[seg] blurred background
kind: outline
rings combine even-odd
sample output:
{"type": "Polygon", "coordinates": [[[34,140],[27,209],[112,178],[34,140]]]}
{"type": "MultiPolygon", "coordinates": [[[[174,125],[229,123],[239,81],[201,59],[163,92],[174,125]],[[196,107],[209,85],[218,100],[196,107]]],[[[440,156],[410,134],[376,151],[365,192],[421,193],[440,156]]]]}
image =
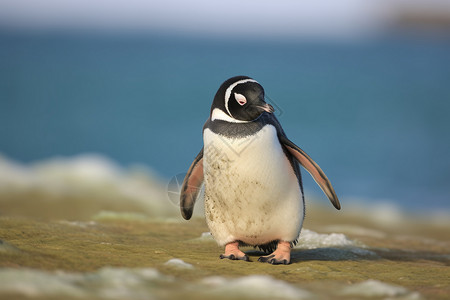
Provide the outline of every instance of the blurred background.
{"type": "MultiPolygon", "coordinates": [[[[349,203],[381,203],[412,212],[450,211],[450,138],[450,2],[446,0],[359,0],[298,2],[288,0],[274,1],[168,1],[118,0],[114,1],[0,0],[0,186],[5,192],[13,185],[25,187],[31,173],[45,174],[51,165],[61,171],[51,178],[61,178],[67,170],[89,180],[114,174],[115,169],[129,168],[150,174],[164,185],[175,175],[185,172],[202,146],[202,126],[207,118],[214,94],[223,81],[235,75],[249,75],[261,83],[290,139],[306,151],[326,172],[342,201],[344,210],[349,203]]],[[[307,195],[317,195],[325,204],[327,200],[310,177],[304,175],[307,195]]]]}

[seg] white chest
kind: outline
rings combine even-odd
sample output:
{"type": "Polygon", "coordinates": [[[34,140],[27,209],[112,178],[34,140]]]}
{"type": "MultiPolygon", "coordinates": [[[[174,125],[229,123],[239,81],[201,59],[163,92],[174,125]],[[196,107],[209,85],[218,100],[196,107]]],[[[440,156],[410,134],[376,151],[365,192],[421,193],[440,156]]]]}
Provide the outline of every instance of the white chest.
{"type": "Polygon", "coordinates": [[[296,238],[299,232],[303,215],[303,204],[297,178],[279,143],[275,127],[267,125],[255,135],[242,138],[229,138],[215,134],[207,128],[204,132],[204,153],[205,207],[206,219],[211,231],[218,242],[222,244],[234,239],[241,240],[250,244],[259,244],[277,239],[296,238]],[[292,226],[284,226],[287,217],[292,219],[292,226]]]}

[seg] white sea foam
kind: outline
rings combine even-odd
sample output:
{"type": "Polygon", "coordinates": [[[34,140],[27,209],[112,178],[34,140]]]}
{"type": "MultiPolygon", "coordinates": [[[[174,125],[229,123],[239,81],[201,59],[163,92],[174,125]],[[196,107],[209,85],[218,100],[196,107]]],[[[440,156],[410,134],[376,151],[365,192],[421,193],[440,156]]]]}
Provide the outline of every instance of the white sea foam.
{"type": "Polygon", "coordinates": [[[385,238],[387,233],[377,230],[363,227],[355,225],[330,225],[322,228],[328,232],[342,232],[350,234],[359,236],[363,236],[377,238],[385,238]]]}
{"type": "Polygon", "coordinates": [[[50,272],[31,269],[0,269],[0,294],[6,294],[21,295],[29,297],[39,297],[44,298],[48,297],[75,298],[87,298],[92,297],[106,299],[151,299],[153,291],[154,282],[171,282],[173,278],[160,274],[156,269],[146,268],[137,269],[117,268],[111,268],[107,267],[91,273],[68,273],[60,271],[50,272]]]}
{"type": "Polygon", "coordinates": [[[263,275],[251,275],[238,278],[233,278],[233,279],[216,276],[204,278],[201,282],[205,287],[204,291],[209,294],[216,295],[226,295],[253,298],[286,299],[306,299],[311,297],[311,294],[307,291],[296,287],[286,282],[272,278],[271,276],[263,275]]]}
{"type": "MultiPolygon", "coordinates": [[[[254,275],[235,278],[227,278],[219,276],[207,277],[196,282],[186,281],[162,274],[158,270],[151,268],[138,268],[134,269],[105,267],[94,272],[82,273],[71,273],[60,271],[46,271],[31,269],[12,269],[6,268],[0,269],[0,295],[33,297],[38,298],[85,299],[126,299],[135,300],[160,298],[160,295],[165,295],[164,298],[180,298],[180,291],[188,291],[191,298],[202,297],[211,297],[227,295],[232,298],[240,297],[260,299],[304,299],[311,298],[311,293],[286,282],[264,275],[254,275]]],[[[178,267],[180,262],[175,262],[178,267]]]]}
{"type": "Polygon", "coordinates": [[[367,246],[358,241],[351,240],[345,235],[340,233],[320,234],[307,229],[302,229],[298,243],[294,248],[297,249],[306,249],[300,252],[301,258],[304,259],[311,259],[338,260],[349,259],[372,258],[378,257],[376,253],[367,249],[367,246]]]}
{"type": "Polygon", "coordinates": [[[83,275],[81,282],[83,285],[87,286],[89,291],[94,286],[94,295],[101,298],[112,299],[150,299],[156,290],[152,287],[154,284],[162,281],[171,281],[171,278],[161,274],[156,269],[146,268],[135,269],[117,268],[103,268],[93,274],[83,275]]]}
{"type": "MultiPolygon", "coordinates": [[[[385,229],[387,233],[393,230],[391,229],[410,229],[412,224],[414,226],[422,224],[439,228],[450,228],[450,211],[446,210],[446,209],[438,211],[424,211],[413,213],[408,213],[399,206],[392,200],[388,199],[369,199],[360,197],[358,198],[346,198],[346,204],[345,213],[352,217],[364,219],[365,222],[370,222],[380,229],[385,229]]],[[[385,236],[381,231],[366,231],[366,234],[376,238],[385,236]]],[[[353,229],[355,234],[359,234],[356,229],[353,229]]],[[[346,229],[350,229],[348,226],[346,229]]]]}
{"type": "Polygon", "coordinates": [[[17,163],[10,160],[0,155],[0,191],[6,191],[10,189],[27,187],[33,184],[35,177],[30,172],[29,168],[17,163]]]}
{"type": "Polygon", "coordinates": [[[346,212],[352,215],[359,216],[363,216],[366,220],[371,222],[381,227],[390,228],[394,226],[401,226],[407,223],[408,219],[408,215],[403,212],[399,206],[394,203],[390,200],[386,199],[366,199],[361,197],[357,198],[352,198],[350,197],[346,199],[347,205],[346,212]]]}
{"type": "Polygon", "coordinates": [[[7,201],[10,195],[21,196],[28,199],[29,194],[33,196],[33,201],[42,201],[42,206],[53,204],[63,204],[68,201],[73,205],[77,201],[84,201],[90,203],[84,207],[98,210],[92,213],[108,210],[125,212],[129,211],[142,213],[148,216],[171,216],[178,215],[178,208],[168,200],[166,186],[148,170],[143,167],[135,167],[126,169],[122,168],[103,156],[91,154],[87,154],[68,158],[55,158],[28,165],[23,165],[0,156],[0,201],[7,201]],[[42,195],[43,200],[35,196],[42,195]]]}
{"type": "Polygon", "coordinates": [[[360,296],[369,297],[397,297],[401,296],[403,300],[404,299],[420,299],[422,298],[419,293],[410,291],[403,287],[384,283],[380,281],[374,280],[368,280],[363,282],[354,284],[346,287],[342,289],[340,295],[362,297],[360,296]]]}
{"type": "Polygon", "coordinates": [[[181,269],[186,269],[190,270],[194,269],[194,266],[188,263],[187,263],[180,259],[174,258],[175,259],[171,259],[164,264],[165,265],[171,267],[173,267],[181,269]]]}
{"type": "Polygon", "coordinates": [[[76,298],[81,298],[87,296],[85,291],[76,285],[76,282],[79,281],[79,276],[62,273],[50,273],[42,271],[27,269],[0,269],[0,293],[5,294],[12,294],[23,295],[29,297],[38,297],[47,296],[51,297],[62,296],[66,296],[76,298]]]}
{"type": "Polygon", "coordinates": [[[357,246],[356,242],[349,239],[343,234],[339,233],[324,234],[320,234],[310,230],[306,229],[302,229],[296,248],[307,249],[321,248],[328,247],[340,247],[357,246]]]}

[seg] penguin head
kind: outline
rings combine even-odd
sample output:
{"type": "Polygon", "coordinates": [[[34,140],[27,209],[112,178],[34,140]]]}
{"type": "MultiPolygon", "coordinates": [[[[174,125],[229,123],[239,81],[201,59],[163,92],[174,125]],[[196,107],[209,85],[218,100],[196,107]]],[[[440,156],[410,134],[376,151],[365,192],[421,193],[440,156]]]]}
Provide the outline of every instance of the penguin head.
{"type": "Polygon", "coordinates": [[[211,109],[211,118],[215,117],[214,114],[219,114],[226,117],[226,120],[233,122],[247,121],[251,121],[256,119],[265,112],[270,113],[274,111],[273,107],[264,100],[265,95],[263,87],[258,82],[247,76],[236,76],[227,80],[221,85],[216,94],[211,109]]]}

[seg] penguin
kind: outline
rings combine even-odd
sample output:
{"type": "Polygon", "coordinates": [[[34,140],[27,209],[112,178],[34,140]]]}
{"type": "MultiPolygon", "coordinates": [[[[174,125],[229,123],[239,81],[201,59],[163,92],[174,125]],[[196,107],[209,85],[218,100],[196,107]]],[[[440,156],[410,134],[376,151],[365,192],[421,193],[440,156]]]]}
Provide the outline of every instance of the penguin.
{"type": "Polygon", "coordinates": [[[289,139],[274,114],[274,108],[266,102],[264,89],[257,81],[247,76],[235,76],[225,81],[219,88],[213,100],[209,117],[203,127],[203,147],[190,166],[182,184],[180,194],[180,207],[183,218],[189,220],[192,216],[194,205],[201,189],[204,184],[204,202],[206,223],[218,245],[225,248],[224,254],[219,255],[221,259],[250,261],[248,256],[238,248],[241,246],[255,246],[269,255],[259,257],[258,261],[273,264],[289,264],[291,248],[297,243],[305,215],[305,204],[302,181],[299,164],[309,172],[337,210],[341,208],[338,198],[328,178],[319,166],[300,148],[289,139]]]}

